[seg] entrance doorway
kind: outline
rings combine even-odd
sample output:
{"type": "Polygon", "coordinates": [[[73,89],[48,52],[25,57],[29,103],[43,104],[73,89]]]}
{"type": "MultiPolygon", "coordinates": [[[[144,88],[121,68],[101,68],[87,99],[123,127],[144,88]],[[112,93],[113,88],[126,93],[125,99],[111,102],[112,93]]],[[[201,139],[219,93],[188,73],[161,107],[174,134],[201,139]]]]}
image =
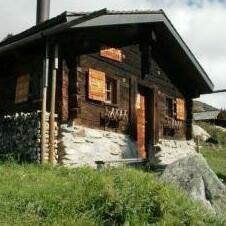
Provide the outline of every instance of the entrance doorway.
{"type": "Polygon", "coordinates": [[[144,87],[139,87],[138,90],[137,98],[136,103],[137,123],[137,146],[139,154],[139,157],[145,159],[149,157],[149,150],[153,140],[153,125],[154,127],[153,116],[154,109],[153,102],[153,94],[152,90],[144,87]]]}

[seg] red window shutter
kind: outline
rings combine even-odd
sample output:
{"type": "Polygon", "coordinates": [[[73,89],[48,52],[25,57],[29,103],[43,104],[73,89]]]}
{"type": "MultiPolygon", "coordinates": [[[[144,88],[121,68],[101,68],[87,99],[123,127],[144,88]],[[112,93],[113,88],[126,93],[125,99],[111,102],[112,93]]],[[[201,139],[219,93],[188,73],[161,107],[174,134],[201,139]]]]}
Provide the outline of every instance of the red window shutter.
{"type": "Polygon", "coordinates": [[[184,99],[178,98],[176,100],[176,108],[177,112],[176,110],[177,115],[177,119],[180,120],[184,121],[186,118],[185,103],[184,99]]]}
{"type": "Polygon", "coordinates": [[[15,103],[19,103],[26,102],[28,99],[29,94],[30,78],[29,74],[25,74],[27,75],[22,75],[17,78],[16,88],[15,103]]]}
{"type": "Polygon", "coordinates": [[[113,48],[106,47],[102,47],[101,51],[100,52],[100,56],[110,59],[115,61],[122,62],[125,57],[123,54],[122,50],[121,49],[113,48]]]}
{"type": "Polygon", "coordinates": [[[89,99],[96,100],[96,101],[100,101],[104,102],[105,100],[105,73],[103,72],[92,69],[89,69],[89,76],[88,83],[89,81],[88,90],[88,95],[89,99]]]}

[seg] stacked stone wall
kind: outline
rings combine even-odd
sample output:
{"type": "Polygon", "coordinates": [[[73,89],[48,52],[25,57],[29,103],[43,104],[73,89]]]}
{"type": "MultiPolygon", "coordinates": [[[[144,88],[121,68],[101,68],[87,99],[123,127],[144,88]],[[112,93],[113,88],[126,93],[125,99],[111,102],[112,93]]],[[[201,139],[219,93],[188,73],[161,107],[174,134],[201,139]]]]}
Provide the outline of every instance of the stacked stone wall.
{"type": "Polygon", "coordinates": [[[96,167],[95,161],[115,161],[125,159],[138,158],[136,146],[134,142],[126,135],[113,132],[95,129],[88,128],[83,126],[75,126],[61,125],[60,130],[59,158],[60,163],[67,166],[78,166],[87,165],[96,167]]]}

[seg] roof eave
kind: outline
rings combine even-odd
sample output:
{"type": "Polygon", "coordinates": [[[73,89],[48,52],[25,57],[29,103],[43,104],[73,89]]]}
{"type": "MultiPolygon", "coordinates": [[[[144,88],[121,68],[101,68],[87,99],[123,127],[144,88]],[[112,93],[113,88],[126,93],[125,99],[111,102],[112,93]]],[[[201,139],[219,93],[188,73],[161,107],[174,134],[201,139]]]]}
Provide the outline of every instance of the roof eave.
{"type": "MultiPolygon", "coordinates": [[[[85,14],[79,18],[74,20],[70,20],[64,23],[40,31],[27,37],[21,39],[15,42],[7,44],[1,47],[0,48],[0,55],[5,52],[24,45],[36,40],[47,38],[52,35],[60,33],[70,28],[75,28],[73,29],[81,28],[83,23],[107,14],[108,13],[106,9],[103,9],[89,14],[85,14]]],[[[186,54],[201,76],[204,80],[207,86],[206,93],[210,93],[214,90],[214,85],[208,76],[205,71],[201,66],[198,61],[189,48],[185,43],[169,19],[164,12],[162,10],[150,13],[156,15],[150,20],[145,23],[160,23],[158,22],[164,23],[186,54]]],[[[145,22],[134,21],[133,24],[141,24],[145,22]]],[[[112,24],[104,25],[98,25],[95,26],[109,26],[112,24]]],[[[130,20],[130,23],[125,23],[122,25],[132,24],[130,20]]],[[[61,14],[67,17],[67,13],[61,14]]],[[[200,94],[204,94],[206,92],[203,90],[205,92],[200,92],[200,94]]],[[[143,14],[149,14],[147,12],[143,14]]],[[[118,25],[115,22],[114,25],[118,25]]],[[[113,13],[109,15],[114,15],[113,13]]]]}

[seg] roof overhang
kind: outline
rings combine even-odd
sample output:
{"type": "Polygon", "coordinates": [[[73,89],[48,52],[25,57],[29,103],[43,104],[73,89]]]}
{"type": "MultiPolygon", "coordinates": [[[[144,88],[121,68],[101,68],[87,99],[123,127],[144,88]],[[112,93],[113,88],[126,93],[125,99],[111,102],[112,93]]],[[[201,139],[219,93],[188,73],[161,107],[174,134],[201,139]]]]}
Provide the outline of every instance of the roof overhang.
{"type": "Polygon", "coordinates": [[[147,12],[149,13],[142,12],[138,13],[135,12],[126,14],[120,13],[114,13],[100,16],[76,25],[72,26],[71,29],[102,27],[116,26],[144,25],[144,24],[148,25],[148,24],[152,25],[161,23],[167,28],[169,32],[172,36],[177,42],[179,46],[185,53],[189,60],[198,71],[202,78],[205,82],[207,86],[205,90],[203,90],[201,94],[210,93],[214,90],[214,85],[203,68],[202,67],[194,55],[176,30],[168,18],[163,11],[159,11],[154,13],[147,12]]]}
{"type": "MultiPolygon", "coordinates": [[[[129,12],[109,12],[105,9],[99,11],[87,14],[70,14],[70,15],[66,13],[61,15],[61,21],[53,26],[44,26],[32,32],[26,31],[25,35],[19,34],[13,42],[9,41],[0,45],[0,55],[6,52],[11,50],[25,45],[29,43],[37,40],[46,39],[62,33],[66,31],[74,31],[82,29],[111,27],[126,26],[131,26],[135,25],[139,26],[148,25],[157,25],[161,24],[167,32],[168,37],[172,39],[175,45],[174,46],[178,51],[182,52],[184,57],[183,61],[194,68],[190,71],[196,75],[189,75],[196,77],[197,81],[201,83],[201,87],[198,87],[199,91],[197,96],[201,94],[210,93],[214,90],[214,86],[212,82],[196,58],[185,43],[172,24],[168,18],[162,10],[153,12],[154,11],[143,12],[139,11],[129,12]]],[[[51,22],[48,22],[44,24],[47,24],[51,22]]]]}

